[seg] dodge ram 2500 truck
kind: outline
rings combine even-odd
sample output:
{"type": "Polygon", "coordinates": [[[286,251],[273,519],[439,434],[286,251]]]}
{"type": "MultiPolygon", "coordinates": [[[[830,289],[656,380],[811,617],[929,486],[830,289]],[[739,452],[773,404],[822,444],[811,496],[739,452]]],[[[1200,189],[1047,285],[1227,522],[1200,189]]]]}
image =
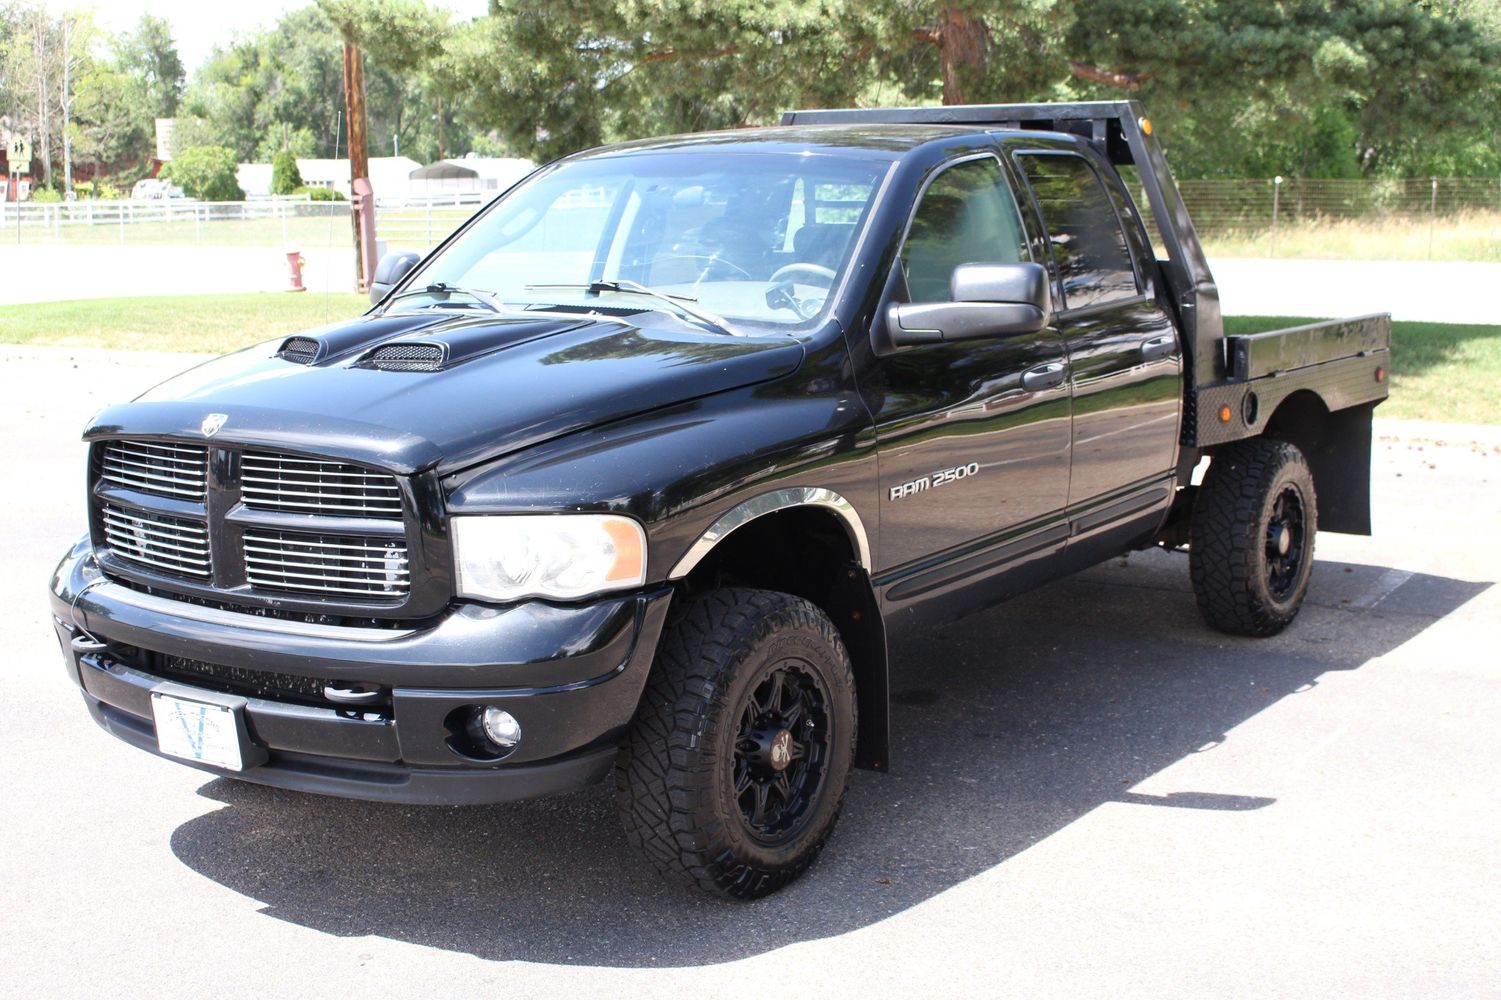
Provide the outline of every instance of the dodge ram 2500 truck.
{"type": "Polygon", "coordinates": [[[215,359],[97,416],[87,431],[89,533],[62,559],[49,589],[68,669],[96,723],[126,742],[222,775],[318,793],[412,803],[490,803],[563,791],[612,776],[626,833],[662,872],[732,898],[766,895],[808,868],[833,829],[852,767],[888,767],[888,637],[955,617],[1135,548],[1188,545],[1193,589],[1208,625],[1237,634],[1268,636],[1291,623],[1307,590],[1316,529],[1368,534],[1371,413],[1386,393],[1390,319],[1376,316],[1241,337],[1224,336],[1214,281],[1143,110],[1123,102],[788,113],[781,126],[661,138],[591,150],[546,165],[486,206],[431,253],[384,258],[366,315],[215,359]]]}

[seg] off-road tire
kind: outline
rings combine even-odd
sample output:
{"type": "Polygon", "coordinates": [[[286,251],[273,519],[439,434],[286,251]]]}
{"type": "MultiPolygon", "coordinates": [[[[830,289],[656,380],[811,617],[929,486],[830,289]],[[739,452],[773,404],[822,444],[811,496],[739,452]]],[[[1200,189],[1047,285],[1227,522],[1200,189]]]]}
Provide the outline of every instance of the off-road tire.
{"type": "MultiPolygon", "coordinates": [[[[731,588],[712,591],[671,611],[638,712],[616,766],[617,802],[627,836],[666,877],[725,897],[746,900],[762,897],[793,881],[813,863],[835,826],[853,763],[857,710],[851,662],[835,626],[818,607],[800,598],[774,591],[731,588]],[[768,821],[762,809],[776,792],[749,790],[736,795],[736,785],[748,783],[746,720],[755,716],[757,694],[770,698],[774,675],[783,678],[782,702],[804,698],[813,705],[818,688],[826,699],[825,710],[805,706],[783,732],[803,732],[804,777],[812,773],[815,758],[823,769],[820,781],[804,798],[801,812],[783,804],[786,831],[758,834],[746,809],[768,821]]],[[[781,782],[784,772],[795,782],[797,764],[786,764],[786,746],[772,780],[781,782]]],[[[764,740],[756,760],[769,767],[764,740]]]]}
{"type": "Polygon", "coordinates": [[[1193,588],[1201,614],[1210,626],[1231,634],[1265,637],[1279,633],[1294,620],[1307,593],[1317,526],[1317,506],[1312,475],[1302,453],[1291,443],[1257,438],[1230,445],[1215,454],[1196,497],[1191,524],[1190,569],[1193,588]],[[1288,551],[1281,552],[1279,530],[1288,532],[1288,551]]]}

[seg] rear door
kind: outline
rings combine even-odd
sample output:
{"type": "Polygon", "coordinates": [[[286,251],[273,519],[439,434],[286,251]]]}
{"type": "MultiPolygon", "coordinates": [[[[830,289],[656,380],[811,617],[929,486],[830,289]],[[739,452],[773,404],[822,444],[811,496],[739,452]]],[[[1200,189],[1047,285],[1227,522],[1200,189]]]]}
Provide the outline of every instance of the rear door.
{"type": "Polygon", "coordinates": [[[1065,340],[1070,361],[1072,396],[1072,471],[1067,500],[1075,534],[1159,509],[1170,494],[1166,481],[1176,462],[1181,406],[1181,354],[1172,318],[1158,301],[1144,265],[1151,257],[1133,209],[1117,185],[1107,182],[1099,167],[1079,152],[1063,149],[1022,149],[1013,153],[1047,230],[1058,281],[1056,322],[1065,340]]]}
{"type": "MultiPolygon", "coordinates": [[[[911,347],[880,358],[863,382],[877,422],[881,525],[877,577],[888,585],[887,598],[900,601],[935,596],[998,572],[1008,561],[1060,544],[1066,532],[1061,526],[1068,485],[1069,413],[1064,342],[1056,328],[1035,333],[964,342],[911,347]]],[[[948,301],[953,268],[963,263],[1028,261],[1032,257],[1010,180],[997,155],[985,154],[949,162],[927,181],[914,208],[899,261],[908,302],[948,301]]]]}

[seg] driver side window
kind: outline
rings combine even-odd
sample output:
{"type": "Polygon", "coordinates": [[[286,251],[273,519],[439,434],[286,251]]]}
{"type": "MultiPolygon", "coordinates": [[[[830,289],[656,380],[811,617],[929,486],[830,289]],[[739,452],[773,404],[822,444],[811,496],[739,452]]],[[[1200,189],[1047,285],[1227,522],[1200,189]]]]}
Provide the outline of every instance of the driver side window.
{"type": "Polygon", "coordinates": [[[1030,260],[1016,203],[998,163],[989,157],[962,162],[945,170],[927,188],[914,216],[901,257],[911,303],[949,302],[953,268],[966,263],[1016,263],[1030,260]]]}

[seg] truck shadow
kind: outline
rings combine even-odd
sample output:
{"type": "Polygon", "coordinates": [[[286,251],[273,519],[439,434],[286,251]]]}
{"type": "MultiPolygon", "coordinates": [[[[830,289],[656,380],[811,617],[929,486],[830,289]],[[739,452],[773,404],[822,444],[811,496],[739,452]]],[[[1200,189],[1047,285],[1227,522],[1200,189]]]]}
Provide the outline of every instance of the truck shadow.
{"type": "Polygon", "coordinates": [[[723,903],[665,884],[622,842],[608,784],[549,800],[490,807],[416,808],[343,801],[215,779],[199,791],[225,806],[178,826],[170,843],[179,860],[212,881],[264,903],[264,914],[333,935],[372,935],[499,960],[623,967],[686,966],[729,961],[869,926],[1002,863],[1104,803],[1121,802],[1157,808],[1237,811],[1276,807],[1250,788],[1137,793],[1131,787],[1188,755],[1215,750],[1235,726],[1278,701],[1312,689],[1328,671],[1354,670],[1404,643],[1490,586],[1369,566],[1320,563],[1304,614],[1290,632],[1269,641],[1239,640],[1210,632],[1197,617],[1181,557],[1152,552],[1113,562],[953,625],[907,639],[894,648],[893,773],[856,772],[839,828],[821,860],[804,879],[769,900],[747,905],[723,903]]]}

